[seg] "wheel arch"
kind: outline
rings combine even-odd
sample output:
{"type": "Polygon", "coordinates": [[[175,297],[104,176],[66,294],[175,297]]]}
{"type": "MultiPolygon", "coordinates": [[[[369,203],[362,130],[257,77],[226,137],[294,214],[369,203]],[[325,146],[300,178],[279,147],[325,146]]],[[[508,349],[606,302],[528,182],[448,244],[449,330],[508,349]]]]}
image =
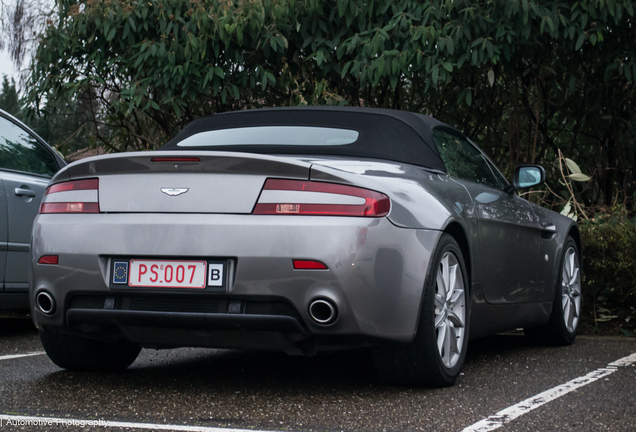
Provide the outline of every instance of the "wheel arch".
{"type": "Polygon", "coordinates": [[[472,261],[471,257],[469,241],[464,228],[459,222],[453,221],[446,226],[443,232],[448,234],[452,236],[458,244],[461,250],[465,264],[468,275],[469,283],[467,284],[470,290],[470,282],[472,282],[472,261]]]}
{"type": "MultiPolygon", "coordinates": [[[[582,246],[582,242],[580,232],[578,225],[574,224],[569,228],[567,235],[573,238],[573,239],[576,244],[579,254],[579,259],[582,263],[583,255],[582,246]]],[[[582,269],[582,265],[581,266],[581,271],[582,269]]]]}

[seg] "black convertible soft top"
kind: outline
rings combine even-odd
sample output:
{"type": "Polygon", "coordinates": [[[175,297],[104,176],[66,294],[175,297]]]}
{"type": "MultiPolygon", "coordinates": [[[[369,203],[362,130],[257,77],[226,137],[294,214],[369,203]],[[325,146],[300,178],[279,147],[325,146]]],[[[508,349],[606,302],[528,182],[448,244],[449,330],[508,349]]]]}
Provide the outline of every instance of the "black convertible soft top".
{"type": "Polygon", "coordinates": [[[263,154],[328,155],[381,159],[408,163],[430,168],[446,171],[442,161],[432,139],[432,128],[438,126],[448,126],[428,116],[405,111],[367,108],[316,106],[257,109],[229,112],[198,119],[188,124],[178,135],[163,146],[160,150],[192,150],[192,147],[180,147],[179,143],[196,134],[217,130],[264,126],[296,126],[334,128],[354,130],[360,133],[356,141],[346,145],[221,145],[198,146],[196,150],[233,151],[263,154]]]}

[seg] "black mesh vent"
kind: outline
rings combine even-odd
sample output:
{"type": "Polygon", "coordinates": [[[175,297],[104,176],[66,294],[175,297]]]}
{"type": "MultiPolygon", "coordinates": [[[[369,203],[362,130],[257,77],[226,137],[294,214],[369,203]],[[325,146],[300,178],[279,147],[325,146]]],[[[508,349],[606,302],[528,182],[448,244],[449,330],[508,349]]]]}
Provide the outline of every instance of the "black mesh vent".
{"type": "Polygon", "coordinates": [[[71,299],[70,308],[75,309],[104,309],[105,297],[101,296],[76,296],[71,299]]]}
{"type": "Polygon", "coordinates": [[[261,302],[247,301],[245,307],[245,314],[264,315],[289,316],[296,318],[300,318],[299,314],[291,304],[284,302],[261,302]]]}
{"type": "Polygon", "coordinates": [[[136,311],[175,312],[206,313],[227,313],[227,300],[200,296],[185,296],[181,297],[169,296],[139,296],[135,297],[124,298],[121,309],[136,311]]]}
{"type": "Polygon", "coordinates": [[[85,333],[97,333],[103,331],[102,326],[95,324],[81,324],[74,327],[81,331],[85,333]]]}

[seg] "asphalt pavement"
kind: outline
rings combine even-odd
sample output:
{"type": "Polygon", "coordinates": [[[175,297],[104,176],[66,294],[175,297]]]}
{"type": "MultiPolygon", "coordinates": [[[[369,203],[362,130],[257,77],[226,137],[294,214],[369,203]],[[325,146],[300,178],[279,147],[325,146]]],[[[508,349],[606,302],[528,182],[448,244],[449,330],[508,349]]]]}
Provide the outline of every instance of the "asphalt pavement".
{"type": "Polygon", "coordinates": [[[125,372],[110,374],[67,372],[55,366],[43,352],[36,331],[27,319],[0,319],[0,431],[25,430],[57,431],[88,430],[179,430],[209,432],[262,431],[449,431],[484,432],[488,430],[509,431],[636,431],[636,338],[579,337],[573,346],[556,348],[532,345],[521,335],[499,335],[470,342],[468,357],[463,372],[455,386],[442,389],[403,388],[383,384],[376,374],[367,351],[337,353],[307,358],[275,353],[203,349],[143,350],[136,362],[125,372]]]}

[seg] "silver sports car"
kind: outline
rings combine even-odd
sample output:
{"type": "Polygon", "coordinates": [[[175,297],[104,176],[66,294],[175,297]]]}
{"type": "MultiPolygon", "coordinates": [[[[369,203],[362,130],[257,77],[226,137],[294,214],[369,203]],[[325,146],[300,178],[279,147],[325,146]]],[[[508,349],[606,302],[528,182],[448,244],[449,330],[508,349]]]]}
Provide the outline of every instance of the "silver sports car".
{"type": "Polygon", "coordinates": [[[518,198],[516,191],[542,184],[546,172],[537,165],[517,166],[511,185],[479,148],[460,132],[428,116],[401,111],[326,107],[256,109],[197,119],[158,151],[107,155],[74,162],[55,175],[45,195],[33,229],[30,295],[33,317],[47,354],[59,367],[76,370],[118,370],[130,366],[142,348],[207,347],[276,350],[307,355],[341,349],[370,348],[379,374],[387,383],[442,386],[454,384],[464,361],[469,339],[523,326],[528,336],[558,344],[572,344],[579,324],[581,247],[578,227],[572,220],[518,198]]]}

